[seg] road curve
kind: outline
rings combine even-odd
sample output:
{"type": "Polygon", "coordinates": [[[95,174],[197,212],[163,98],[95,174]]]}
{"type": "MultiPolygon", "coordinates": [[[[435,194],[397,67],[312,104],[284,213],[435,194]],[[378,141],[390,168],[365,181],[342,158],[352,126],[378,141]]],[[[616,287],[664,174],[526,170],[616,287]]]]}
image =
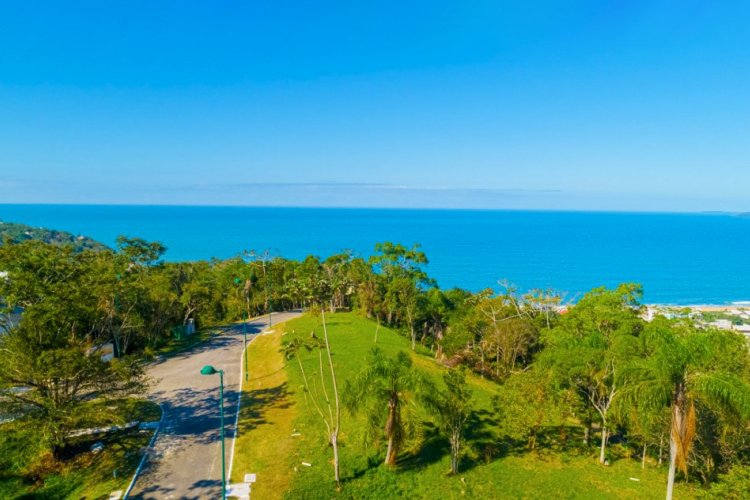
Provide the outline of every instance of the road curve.
{"type": "MultiPolygon", "coordinates": [[[[205,364],[224,370],[224,394],[226,462],[228,468],[233,439],[241,370],[241,355],[243,347],[242,322],[221,334],[184,352],[148,366],[148,374],[153,380],[149,398],[160,404],[164,412],[164,420],[154,447],[149,453],[146,464],[129,497],[135,499],[192,499],[221,498],[221,462],[218,403],[219,399],[219,376],[202,376],[199,371],[205,364]]],[[[264,316],[247,322],[248,341],[268,327],[268,317],[264,316]]],[[[297,317],[299,313],[273,313],[273,324],[297,317]]]]}

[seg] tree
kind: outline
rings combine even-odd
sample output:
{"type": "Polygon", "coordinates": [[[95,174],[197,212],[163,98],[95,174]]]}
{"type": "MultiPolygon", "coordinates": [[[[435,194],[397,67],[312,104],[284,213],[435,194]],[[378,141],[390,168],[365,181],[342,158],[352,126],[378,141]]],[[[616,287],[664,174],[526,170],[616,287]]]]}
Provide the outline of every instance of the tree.
{"type": "Polygon", "coordinates": [[[65,449],[71,432],[76,429],[94,425],[109,416],[111,412],[103,412],[99,401],[106,401],[111,404],[142,393],[145,389],[146,381],[141,362],[131,358],[123,358],[106,362],[83,341],[71,339],[63,344],[55,345],[42,337],[41,343],[37,327],[23,324],[0,336],[0,408],[5,412],[31,420],[40,431],[40,435],[48,448],[57,456],[65,449]]]}
{"type": "Polygon", "coordinates": [[[461,447],[466,429],[467,422],[471,415],[472,409],[472,392],[468,386],[464,369],[451,369],[444,375],[443,379],[447,389],[440,392],[436,401],[436,406],[440,428],[447,434],[451,447],[451,473],[456,475],[461,452],[461,447]]]}
{"type": "Polygon", "coordinates": [[[576,389],[599,416],[601,423],[601,440],[599,462],[605,464],[605,452],[610,428],[609,413],[621,391],[624,380],[622,371],[637,355],[637,340],[643,324],[639,316],[641,289],[636,285],[625,284],[612,291],[601,287],[586,294],[576,306],[561,319],[560,323],[555,329],[545,332],[546,347],[541,357],[542,364],[551,368],[561,384],[576,389]]]}
{"type": "Polygon", "coordinates": [[[387,358],[379,348],[372,348],[367,367],[352,381],[348,382],[345,391],[345,404],[352,413],[356,413],[366,407],[369,424],[368,435],[376,441],[383,435],[388,444],[384,464],[391,466],[395,465],[397,456],[407,440],[415,435],[418,424],[413,408],[413,403],[418,400],[426,402],[431,390],[431,385],[413,365],[411,358],[406,352],[401,351],[393,358],[387,358]],[[385,404],[385,413],[382,409],[385,404]]]}
{"type": "Polygon", "coordinates": [[[392,325],[397,312],[402,312],[401,317],[405,320],[409,329],[413,351],[416,346],[416,337],[415,324],[419,297],[423,286],[434,286],[434,281],[429,278],[423,268],[428,262],[426,255],[420,249],[419,245],[414,245],[410,250],[402,245],[386,242],[376,244],[375,249],[377,253],[370,260],[372,266],[384,277],[385,285],[384,303],[387,313],[387,322],[392,325]]]}
{"type": "Polygon", "coordinates": [[[325,312],[321,309],[321,315],[323,331],[323,337],[322,341],[313,334],[307,343],[297,339],[285,344],[283,349],[286,360],[296,358],[302,375],[305,393],[310,395],[315,409],[325,426],[326,430],[326,437],[333,449],[334,478],[336,483],[340,483],[340,466],[338,444],[341,417],[339,391],[333,363],[325,318],[325,312]],[[316,348],[318,352],[319,370],[321,388],[320,393],[312,389],[299,354],[302,348],[309,350],[316,348]],[[326,356],[329,379],[327,382],[324,374],[323,351],[326,351],[326,356]],[[332,402],[326,386],[330,384],[334,396],[332,402]],[[323,407],[319,400],[324,402],[327,412],[323,412],[323,407]]]}
{"type": "Polygon", "coordinates": [[[524,442],[529,451],[535,451],[540,432],[544,426],[558,425],[570,416],[571,398],[570,390],[555,387],[551,380],[550,372],[533,366],[530,370],[512,375],[499,387],[493,402],[494,409],[498,417],[501,434],[506,438],[516,441],[524,442]]]}
{"type": "Polygon", "coordinates": [[[669,428],[669,412],[664,408],[654,408],[638,404],[638,402],[620,398],[617,410],[622,415],[620,421],[627,427],[628,441],[634,444],[640,443],[641,449],[641,468],[645,468],[648,448],[653,445],[659,445],[658,459],[661,460],[663,441],[665,433],[669,428]]]}
{"type": "Polygon", "coordinates": [[[115,277],[101,274],[101,260],[112,253],[85,251],[77,254],[70,246],[59,247],[36,242],[0,246],[0,268],[7,271],[7,279],[0,280],[0,293],[9,309],[22,306],[23,312],[19,323],[0,336],[0,403],[4,410],[32,421],[41,431],[41,436],[50,450],[57,456],[65,448],[70,432],[77,428],[97,422],[106,415],[96,403],[102,401],[118,401],[142,391],[145,385],[142,365],[130,359],[120,359],[109,363],[102,361],[95,348],[108,339],[101,326],[104,322],[98,305],[103,301],[101,294],[115,277]]]}
{"type": "Polygon", "coordinates": [[[667,485],[667,499],[672,499],[676,468],[687,474],[689,457],[698,425],[698,403],[713,408],[725,419],[746,425],[750,414],[750,384],[741,375],[748,365],[748,354],[746,348],[738,364],[733,365],[732,358],[727,358],[724,347],[728,344],[736,344],[733,338],[738,336],[732,332],[708,331],[699,331],[691,324],[672,323],[661,316],[648,325],[643,334],[643,356],[630,367],[627,374],[635,381],[626,392],[627,397],[646,407],[656,408],[669,408],[671,415],[670,430],[670,461],[667,485]]]}

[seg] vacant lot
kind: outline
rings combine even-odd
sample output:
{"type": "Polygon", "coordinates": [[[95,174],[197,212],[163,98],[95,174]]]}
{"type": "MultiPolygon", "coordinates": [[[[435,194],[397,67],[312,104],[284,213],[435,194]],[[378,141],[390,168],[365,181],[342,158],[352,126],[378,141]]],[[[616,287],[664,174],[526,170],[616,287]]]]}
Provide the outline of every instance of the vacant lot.
{"type": "MultiPolygon", "coordinates": [[[[650,464],[642,470],[638,461],[628,458],[617,459],[607,468],[596,462],[597,449],[572,445],[566,450],[543,448],[533,453],[500,441],[496,436],[497,427],[491,403],[496,383],[470,376],[476,405],[469,436],[469,450],[458,475],[449,476],[448,441],[438,434],[430,415],[423,411],[423,436],[413,450],[403,453],[396,469],[382,466],[383,451],[363,444],[366,416],[343,413],[341,440],[341,462],[342,482],[338,495],[344,498],[391,498],[398,496],[423,498],[663,498],[667,469],[650,464]]],[[[277,327],[277,333],[259,338],[249,347],[250,382],[245,385],[245,397],[233,479],[238,482],[245,472],[257,472],[258,481],[253,490],[254,498],[331,498],[336,493],[331,462],[332,452],[325,438],[324,425],[308,399],[320,393],[320,365],[317,351],[301,350],[300,356],[314,394],[305,394],[297,360],[284,361],[281,345],[295,338],[308,339],[313,334],[322,339],[321,317],[306,316],[277,327]]],[[[339,313],[327,316],[334,363],[341,388],[362,369],[374,344],[376,324],[351,313],[339,313]]],[[[411,352],[409,342],[394,331],[380,327],[377,346],[390,355],[403,351],[411,352]]],[[[435,363],[428,353],[413,354],[414,363],[438,385],[446,368],[435,363]]],[[[680,484],[676,490],[680,498],[693,497],[693,490],[680,484]]],[[[578,432],[573,426],[567,425],[568,433],[578,432]]],[[[561,428],[554,428],[549,433],[559,433],[561,428]]]]}

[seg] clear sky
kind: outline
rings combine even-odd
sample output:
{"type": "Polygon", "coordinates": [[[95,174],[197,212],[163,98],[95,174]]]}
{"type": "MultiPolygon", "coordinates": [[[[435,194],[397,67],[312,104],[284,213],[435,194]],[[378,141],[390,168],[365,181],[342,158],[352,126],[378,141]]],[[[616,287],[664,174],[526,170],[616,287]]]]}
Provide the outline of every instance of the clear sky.
{"type": "Polygon", "coordinates": [[[131,203],[646,210],[750,210],[750,2],[667,1],[384,1],[294,2],[280,1],[143,1],[37,2],[27,0],[0,4],[0,202],[131,203]]]}

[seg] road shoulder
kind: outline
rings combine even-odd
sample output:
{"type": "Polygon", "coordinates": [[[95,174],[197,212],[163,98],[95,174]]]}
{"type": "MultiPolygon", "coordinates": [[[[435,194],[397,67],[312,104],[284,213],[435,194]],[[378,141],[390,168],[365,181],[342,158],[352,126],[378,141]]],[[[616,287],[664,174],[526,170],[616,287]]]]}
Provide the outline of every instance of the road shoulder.
{"type": "Polygon", "coordinates": [[[248,347],[249,381],[243,386],[242,403],[239,421],[239,435],[236,443],[234,463],[231,482],[241,482],[245,473],[257,473],[257,481],[253,486],[253,496],[260,498],[281,498],[293,475],[294,459],[294,431],[293,424],[297,411],[288,381],[281,349],[281,342],[284,326],[279,323],[272,334],[258,336],[248,347]]]}

